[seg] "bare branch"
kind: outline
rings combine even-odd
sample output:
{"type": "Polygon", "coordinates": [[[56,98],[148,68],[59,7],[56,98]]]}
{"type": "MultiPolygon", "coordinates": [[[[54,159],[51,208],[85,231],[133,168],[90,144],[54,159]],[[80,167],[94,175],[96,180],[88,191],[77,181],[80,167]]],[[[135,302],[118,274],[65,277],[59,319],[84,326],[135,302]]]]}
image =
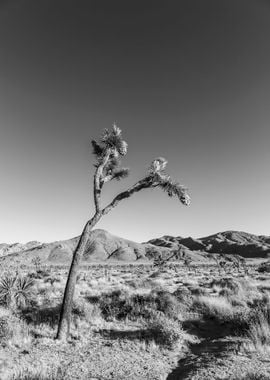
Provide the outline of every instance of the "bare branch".
{"type": "Polygon", "coordinates": [[[111,153],[110,149],[108,149],[100,164],[97,167],[94,177],[94,201],[95,205],[96,213],[99,213],[101,208],[101,194],[102,182],[102,178],[103,170],[109,159],[111,153]]]}
{"type": "Polygon", "coordinates": [[[151,188],[153,184],[153,180],[152,176],[147,176],[139,181],[127,190],[120,193],[112,200],[112,202],[107,205],[102,211],[102,215],[105,215],[110,212],[113,208],[117,206],[119,202],[130,197],[133,194],[140,191],[140,190],[148,188],[151,188]]]}

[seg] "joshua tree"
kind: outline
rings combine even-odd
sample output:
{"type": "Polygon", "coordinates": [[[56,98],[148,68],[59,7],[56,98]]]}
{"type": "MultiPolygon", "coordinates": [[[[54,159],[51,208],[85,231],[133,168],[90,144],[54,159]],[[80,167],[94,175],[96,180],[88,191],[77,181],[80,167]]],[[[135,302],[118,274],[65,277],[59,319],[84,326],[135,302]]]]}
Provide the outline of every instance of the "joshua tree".
{"type": "Polygon", "coordinates": [[[238,269],[239,273],[240,272],[241,267],[245,274],[248,274],[248,269],[246,259],[240,255],[236,254],[233,256],[235,257],[236,265],[238,269]]]}
{"type": "Polygon", "coordinates": [[[32,263],[35,267],[37,272],[38,270],[39,272],[41,265],[41,261],[40,257],[34,257],[32,260],[32,263]]]}
{"type": "Polygon", "coordinates": [[[173,182],[171,178],[165,171],[167,161],[161,157],[154,160],[145,176],[131,187],[115,196],[110,203],[103,207],[101,204],[101,192],[104,185],[112,180],[120,180],[128,176],[130,170],[121,166],[121,157],[125,156],[127,152],[127,143],[123,140],[120,129],[114,124],[112,130],[105,129],[99,142],[92,140],[93,153],[96,158],[94,180],[94,197],[95,211],[93,216],[86,223],[74,252],[65,289],[61,312],[58,326],[57,339],[63,339],[69,337],[72,305],[75,286],[78,268],[90,236],[90,232],[100,219],[107,214],[123,200],[144,189],[159,187],[165,191],[169,197],[176,196],[183,205],[190,205],[190,198],[187,193],[187,189],[177,182],[173,182]]]}
{"type": "Polygon", "coordinates": [[[226,269],[227,261],[223,256],[222,254],[208,254],[207,257],[214,260],[217,266],[219,271],[219,275],[221,275],[221,271],[223,268],[224,273],[226,273],[226,269]]]}
{"type": "Polygon", "coordinates": [[[191,267],[192,259],[190,257],[186,256],[183,258],[183,261],[184,265],[189,272],[191,271],[191,267]]]}

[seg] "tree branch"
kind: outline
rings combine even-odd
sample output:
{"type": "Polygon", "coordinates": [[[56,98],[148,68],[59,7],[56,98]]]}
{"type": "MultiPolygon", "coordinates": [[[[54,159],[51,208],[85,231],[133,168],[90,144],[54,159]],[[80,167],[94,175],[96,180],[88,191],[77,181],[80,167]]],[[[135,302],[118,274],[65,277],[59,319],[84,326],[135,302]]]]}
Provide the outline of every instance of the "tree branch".
{"type": "Polygon", "coordinates": [[[102,183],[101,179],[103,172],[103,170],[109,159],[111,153],[110,148],[106,153],[103,159],[99,165],[97,167],[94,177],[94,201],[95,205],[96,213],[99,213],[101,208],[101,193],[102,183]]]}
{"type": "Polygon", "coordinates": [[[133,194],[140,191],[140,190],[152,187],[153,181],[153,180],[152,176],[147,176],[138,182],[128,189],[120,193],[113,199],[111,203],[110,203],[101,211],[102,215],[106,215],[108,213],[115,207],[116,207],[119,202],[130,197],[133,194]]]}

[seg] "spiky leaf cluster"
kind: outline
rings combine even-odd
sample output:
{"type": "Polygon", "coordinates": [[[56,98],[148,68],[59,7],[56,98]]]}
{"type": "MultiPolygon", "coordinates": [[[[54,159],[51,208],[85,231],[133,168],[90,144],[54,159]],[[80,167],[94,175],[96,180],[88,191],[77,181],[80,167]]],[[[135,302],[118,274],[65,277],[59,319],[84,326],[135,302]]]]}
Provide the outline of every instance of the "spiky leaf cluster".
{"type": "Polygon", "coordinates": [[[167,163],[168,163],[166,159],[162,157],[157,157],[159,158],[154,159],[151,164],[149,168],[149,173],[151,174],[160,173],[160,174],[164,173],[167,163]]]}
{"type": "Polygon", "coordinates": [[[103,133],[99,142],[92,140],[93,153],[97,158],[98,160],[102,159],[109,150],[111,157],[115,157],[122,156],[126,155],[127,151],[128,144],[123,140],[122,135],[121,129],[114,124],[111,130],[105,129],[103,133]]]}
{"type": "Polygon", "coordinates": [[[121,167],[121,161],[119,157],[120,156],[116,157],[113,157],[109,159],[107,163],[104,167],[103,172],[103,177],[105,180],[106,182],[106,179],[113,180],[113,179],[120,180],[127,177],[129,174],[129,168],[125,168],[121,167]]]}
{"type": "Polygon", "coordinates": [[[7,273],[0,279],[0,302],[7,306],[9,306],[12,304],[18,307],[24,307],[30,299],[32,292],[33,280],[28,277],[24,277],[8,273],[7,273]]]}
{"type": "Polygon", "coordinates": [[[153,179],[154,186],[157,186],[163,189],[167,193],[169,197],[177,196],[181,203],[185,205],[190,205],[190,198],[187,192],[187,188],[183,186],[178,182],[174,182],[168,174],[166,174],[165,169],[167,164],[167,160],[161,157],[159,157],[153,161],[149,169],[149,172],[153,179]]]}
{"type": "Polygon", "coordinates": [[[93,152],[97,159],[96,167],[103,163],[104,166],[103,169],[101,181],[101,186],[106,182],[114,179],[119,180],[127,177],[129,173],[129,169],[121,167],[121,157],[126,155],[128,144],[123,140],[121,130],[114,124],[111,130],[105,129],[101,137],[99,142],[92,140],[93,152]],[[104,165],[104,159],[109,153],[109,158],[104,165]]]}

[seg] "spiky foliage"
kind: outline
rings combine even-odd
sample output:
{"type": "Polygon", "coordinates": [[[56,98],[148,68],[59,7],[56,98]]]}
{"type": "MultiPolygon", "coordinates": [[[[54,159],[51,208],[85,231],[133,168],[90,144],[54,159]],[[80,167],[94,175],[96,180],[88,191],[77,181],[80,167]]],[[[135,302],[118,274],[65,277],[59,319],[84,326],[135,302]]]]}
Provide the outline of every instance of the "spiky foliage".
{"type": "Polygon", "coordinates": [[[93,154],[99,159],[104,155],[105,148],[103,147],[94,140],[91,141],[91,142],[93,150],[93,154]]]}
{"type": "Polygon", "coordinates": [[[106,155],[109,154],[109,158],[105,164],[102,172],[101,179],[101,187],[105,183],[113,179],[120,180],[127,177],[129,174],[129,169],[121,167],[121,157],[126,155],[128,145],[123,139],[121,130],[114,124],[111,130],[105,129],[101,137],[99,142],[92,140],[93,153],[97,159],[96,168],[100,165],[106,155]]]}
{"type": "Polygon", "coordinates": [[[162,157],[157,157],[159,158],[154,159],[151,164],[149,168],[149,173],[154,175],[155,174],[157,173],[162,174],[162,173],[165,174],[165,169],[168,163],[166,159],[162,157]]]}
{"type": "Polygon", "coordinates": [[[11,304],[15,287],[16,277],[6,273],[0,281],[0,302],[5,305],[8,306],[11,304]]]}
{"type": "Polygon", "coordinates": [[[122,135],[121,129],[116,126],[116,124],[114,124],[112,128],[112,130],[105,129],[101,138],[101,142],[104,144],[107,149],[111,149],[112,150],[112,154],[115,156],[121,155],[122,156],[126,155],[127,151],[127,143],[123,140],[122,135]]]}
{"type": "Polygon", "coordinates": [[[16,305],[19,307],[25,307],[31,298],[31,297],[33,290],[33,283],[34,281],[28,277],[25,277],[19,276],[16,281],[16,286],[14,294],[14,297],[16,301],[16,305]]]}
{"type": "Polygon", "coordinates": [[[165,170],[167,163],[166,159],[159,157],[153,161],[149,169],[149,173],[153,179],[153,186],[162,188],[168,195],[170,197],[177,196],[181,203],[187,206],[190,205],[190,198],[187,192],[187,188],[182,185],[178,182],[174,182],[168,174],[166,174],[165,170]]]}
{"type": "Polygon", "coordinates": [[[30,299],[32,294],[33,287],[33,280],[28,277],[24,277],[17,275],[7,273],[0,279],[0,303],[1,303],[8,307],[25,307],[30,299]]]}
{"type": "Polygon", "coordinates": [[[125,156],[127,152],[127,150],[128,144],[123,140],[122,135],[121,129],[119,128],[114,124],[111,130],[105,129],[101,137],[99,142],[92,140],[93,153],[97,158],[98,160],[103,157],[105,153],[109,150],[110,150],[110,152],[111,158],[121,156],[125,156]]]}

